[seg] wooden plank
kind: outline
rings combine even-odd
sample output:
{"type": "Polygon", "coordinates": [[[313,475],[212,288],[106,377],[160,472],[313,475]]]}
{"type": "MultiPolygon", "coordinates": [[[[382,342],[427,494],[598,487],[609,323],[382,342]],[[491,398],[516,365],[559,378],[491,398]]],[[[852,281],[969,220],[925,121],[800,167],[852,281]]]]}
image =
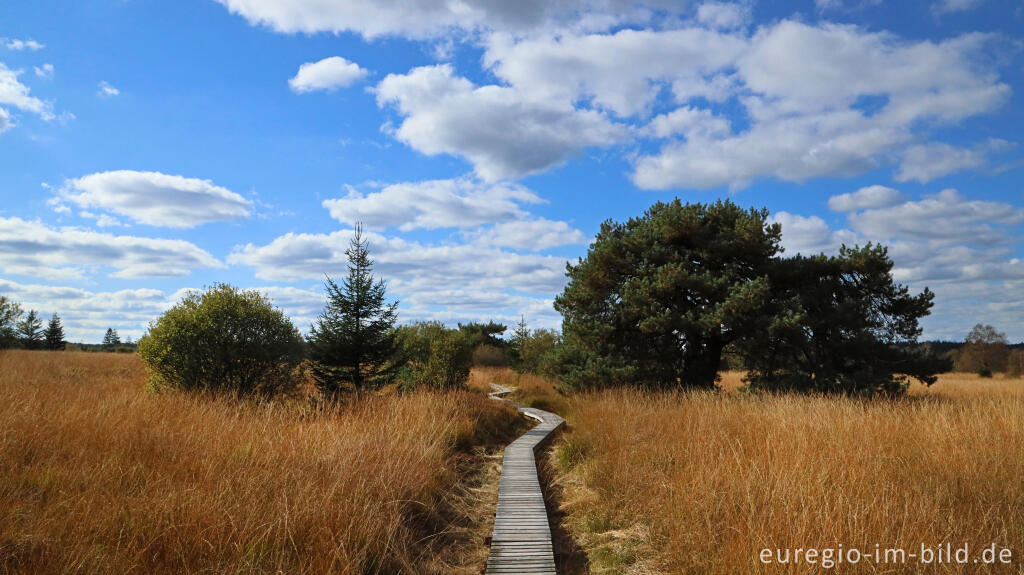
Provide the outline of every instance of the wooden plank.
{"type": "MultiPolygon", "coordinates": [[[[513,404],[521,413],[540,422],[505,448],[491,548],[485,572],[492,575],[517,573],[521,574],[556,575],[550,528],[536,466],[535,453],[551,435],[565,423],[560,416],[546,411],[513,404]]],[[[511,392],[510,388],[491,383],[495,391],[489,395],[494,399],[505,401],[503,396],[511,392]]]]}

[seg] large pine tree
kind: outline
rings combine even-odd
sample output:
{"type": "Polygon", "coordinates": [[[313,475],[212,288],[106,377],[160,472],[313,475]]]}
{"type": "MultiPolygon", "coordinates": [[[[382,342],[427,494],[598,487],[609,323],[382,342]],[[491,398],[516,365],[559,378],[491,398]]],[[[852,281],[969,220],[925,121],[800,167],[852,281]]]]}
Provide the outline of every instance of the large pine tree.
{"type": "Polygon", "coordinates": [[[64,350],[66,345],[64,332],[60,317],[55,312],[43,333],[44,345],[46,349],[54,351],[64,350]]]}
{"type": "Polygon", "coordinates": [[[310,341],[311,357],[314,361],[312,372],[318,387],[327,396],[335,396],[347,390],[373,389],[388,383],[393,379],[397,366],[394,360],[397,350],[393,328],[397,318],[397,302],[386,303],[386,282],[382,279],[375,281],[372,274],[373,262],[369,256],[368,243],[363,237],[361,225],[357,225],[354,236],[346,253],[349,262],[347,277],[340,286],[329,277],[324,281],[328,300],[326,308],[311,328],[310,341]]]}

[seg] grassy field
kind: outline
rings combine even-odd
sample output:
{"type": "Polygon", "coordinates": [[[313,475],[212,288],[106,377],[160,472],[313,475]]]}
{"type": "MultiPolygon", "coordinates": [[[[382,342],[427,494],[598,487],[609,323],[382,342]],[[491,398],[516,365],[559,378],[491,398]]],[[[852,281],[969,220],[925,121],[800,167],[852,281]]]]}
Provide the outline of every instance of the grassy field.
{"type": "MultiPolygon", "coordinates": [[[[652,394],[616,390],[567,398],[556,395],[542,378],[523,378],[518,398],[526,403],[556,406],[568,417],[570,428],[554,446],[552,455],[568,529],[587,553],[592,573],[816,573],[818,565],[761,565],[761,549],[836,548],[902,548],[918,554],[921,545],[968,544],[975,553],[992,543],[1013,550],[1013,564],[984,568],[983,572],[1020,572],[1024,565],[1024,389],[1024,380],[980,380],[971,375],[949,374],[930,389],[914,388],[905,400],[877,401],[795,396],[748,396],[740,393],[652,394]]],[[[862,564],[837,566],[840,573],[979,572],[973,565],[862,564]]],[[[731,373],[722,378],[725,389],[739,387],[741,374],[731,373]]],[[[505,375],[507,383],[516,384],[515,375],[505,375]]]]}
{"type": "Polygon", "coordinates": [[[484,564],[498,463],[480,452],[480,446],[502,447],[523,429],[513,409],[473,392],[368,397],[337,410],[313,410],[304,405],[256,404],[204,397],[145,392],[143,367],[134,355],[9,351],[0,353],[0,573],[400,573],[419,574],[478,573],[484,564]]]}

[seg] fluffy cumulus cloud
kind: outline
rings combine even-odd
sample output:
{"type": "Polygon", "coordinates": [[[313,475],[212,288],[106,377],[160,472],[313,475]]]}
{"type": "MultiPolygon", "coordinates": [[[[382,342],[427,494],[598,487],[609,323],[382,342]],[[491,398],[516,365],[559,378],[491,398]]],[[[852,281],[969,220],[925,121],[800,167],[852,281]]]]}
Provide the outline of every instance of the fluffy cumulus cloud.
{"type": "Polygon", "coordinates": [[[770,222],[782,224],[782,244],[786,255],[790,256],[798,254],[808,255],[836,252],[842,244],[853,245],[859,242],[859,236],[849,230],[832,230],[825,220],[817,216],[803,216],[782,211],[771,214],[770,222]]]}
{"type": "Polygon", "coordinates": [[[465,228],[522,218],[527,215],[520,207],[521,203],[537,204],[543,201],[534,193],[519,185],[482,183],[470,178],[451,179],[401,183],[384,186],[380,191],[364,194],[351,187],[346,197],[325,200],[322,205],[329,210],[332,217],[343,223],[351,225],[360,222],[372,229],[397,228],[403,231],[454,227],[465,228]]]}
{"type": "MultiPolygon", "coordinates": [[[[396,285],[404,287],[407,291],[449,289],[454,285],[472,285],[474,289],[515,290],[537,293],[549,293],[560,290],[564,285],[564,258],[532,254],[519,254],[478,244],[428,244],[376,233],[366,233],[376,270],[382,277],[392,278],[396,285]]],[[[343,275],[347,269],[346,250],[352,235],[352,230],[342,230],[326,234],[286,234],[265,245],[247,244],[236,248],[228,257],[229,264],[253,267],[257,278],[275,281],[292,281],[298,279],[321,279],[324,274],[343,275]]]]}
{"type": "MultiPolygon", "coordinates": [[[[639,187],[658,189],[681,187],[704,189],[726,185],[740,189],[761,176],[797,182],[816,177],[852,175],[877,167],[891,154],[906,150],[918,137],[914,130],[923,123],[949,123],[994,110],[1007,101],[1011,89],[982,64],[984,52],[992,46],[993,38],[976,33],[940,42],[906,42],[887,33],[867,32],[852,26],[828,24],[814,26],[789,20],[758,30],[736,62],[735,85],[743,89],[736,94],[746,110],[750,125],[744,132],[710,135],[703,133],[667,142],[658,154],[638,157],[633,179],[639,187]]],[[[910,150],[904,172],[907,178],[929,178],[977,164],[962,158],[945,161],[947,167],[921,171],[920,151],[910,150]]]]}
{"type": "MultiPolygon", "coordinates": [[[[836,209],[847,212],[845,226],[833,227],[818,216],[807,217],[781,212],[772,217],[783,225],[783,243],[788,253],[834,253],[840,245],[863,245],[870,241],[886,244],[894,263],[893,276],[916,291],[928,287],[937,293],[933,316],[925,320],[925,337],[962,339],[971,326],[980,321],[1009,328],[1024,322],[1024,306],[1018,306],[1020,290],[1024,289],[1024,262],[1015,253],[1022,242],[1021,227],[1024,223],[1024,208],[1006,203],[970,199],[955,190],[946,190],[915,200],[908,200],[900,193],[877,185],[852,193],[833,197],[829,203],[836,209]]],[[[1024,332],[1016,332],[1011,337],[1024,340],[1024,332]]]]}
{"type": "Polygon", "coordinates": [[[712,2],[705,2],[698,7],[697,18],[699,22],[712,28],[725,29],[731,29],[746,25],[751,17],[749,6],[738,3],[712,2]]]}
{"type": "MultiPolygon", "coordinates": [[[[551,295],[564,287],[565,258],[535,254],[520,254],[477,242],[428,244],[372,232],[365,233],[375,265],[374,273],[389,280],[389,293],[402,300],[402,321],[434,319],[451,322],[483,319],[487,316],[502,319],[517,318],[521,312],[539,321],[537,327],[556,327],[558,316],[551,307],[551,295]]],[[[320,281],[326,274],[332,277],[343,277],[347,270],[346,249],[352,236],[352,230],[343,230],[325,234],[286,234],[265,245],[247,244],[236,248],[227,259],[233,265],[252,267],[257,278],[273,281],[320,281]]]]}
{"type": "Polygon", "coordinates": [[[189,228],[205,223],[249,217],[252,207],[251,202],[225,188],[215,185],[211,181],[153,172],[120,170],[97,173],[66,181],[57,198],[84,208],[99,208],[144,224],[175,228],[189,228]]]}
{"type": "Polygon", "coordinates": [[[509,35],[496,35],[490,40],[485,56],[485,62],[497,76],[535,98],[574,102],[587,98],[623,117],[643,113],[654,101],[664,86],[673,86],[690,97],[701,96],[719,100],[727,94],[727,84],[722,72],[740,58],[747,43],[741,37],[701,28],[686,28],[664,31],[627,29],[611,34],[566,34],[555,37],[532,38],[518,41],[509,35]]]}
{"type": "Polygon", "coordinates": [[[318,90],[330,91],[349,86],[367,77],[368,71],[357,64],[337,56],[333,56],[314,62],[305,63],[301,65],[296,75],[288,81],[293,92],[300,93],[305,93],[318,90]]]}
{"type": "Polygon", "coordinates": [[[1008,237],[1006,227],[1024,225],[1024,210],[1005,203],[968,199],[956,190],[947,189],[918,201],[906,202],[887,208],[871,209],[849,215],[850,224],[857,231],[869,237],[882,239],[899,238],[925,239],[943,242],[965,242],[984,245],[993,245],[1005,242],[1008,237]]]}
{"type": "Polygon", "coordinates": [[[66,340],[74,342],[99,343],[108,327],[116,329],[122,338],[129,336],[136,338],[142,335],[148,323],[173,304],[172,300],[161,290],[144,288],[113,291],[91,291],[75,287],[46,285],[30,283],[23,284],[0,278],[0,292],[18,302],[25,310],[32,309],[37,310],[45,321],[53,313],[59,314],[65,329],[66,340]]]}
{"type": "Polygon", "coordinates": [[[981,166],[986,163],[989,153],[1010,144],[1000,140],[995,140],[984,146],[972,148],[961,148],[942,143],[921,144],[909,147],[902,153],[899,170],[894,177],[895,181],[903,182],[912,180],[925,183],[949,174],[981,166]]]}
{"type": "MultiPolygon", "coordinates": [[[[391,34],[414,38],[452,38],[453,31],[470,32],[484,49],[483,67],[498,80],[492,85],[475,85],[447,65],[421,68],[388,76],[376,89],[379,105],[393,107],[401,117],[390,134],[426,155],[450,154],[469,160],[479,176],[488,180],[520,177],[555,168],[587,148],[606,146],[642,136],[661,141],[655,150],[645,147],[631,154],[633,183],[645,189],[740,189],[763,177],[799,183],[814,178],[852,175],[898,163],[897,181],[929,181],[957,171],[982,167],[990,150],[983,146],[957,148],[929,140],[935,129],[998,109],[1009,100],[1011,88],[998,77],[999,53],[1006,39],[975,32],[938,41],[903,39],[891,33],[849,25],[782,20],[750,28],[750,2],[638,2],[627,0],[557,0],[553,2],[486,2],[482,0],[426,0],[409,5],[392,0],[364,4],[361,0],[325,4],[317,0],[220,0],[232,11],[283,32],[353,31],[369,37],[391,34]]],[[[841,8],[843,1],[817,2],[820,9],[841,8]]],[[[972,2],[943,0],[960,8],[972,2]]]]}
{"type": "Polygon", "coordinates": [[[17,218],[0,218],[0,267],[7,273],[46,278],[80,278],[85,276],[85,272],[100,268],[114,269],[113,277],[128,278],[170,277],[187,275],[194,268],[223,267],[222,263],[207,252],[186,241],[110,234],[75,228],[53,228],[37,221],[28,221],[17,218]]]}
{"type": "Polygon", "coordinates": [[[644,22],[650,20],[653,9],[677,13],[688,6],[688,2],[673,0],[647,0],[639,3],[634,0],[527,0],[512,2],[498,2],[491,0],[418,0],[414,3],[403,0],[350,0],[331,2],[320,0],[217,0],[232,12],[240,15],[254,25],[264,25],[284,33],[353,32],[368,38],[391,35],[422,39],[462,32],[495,30],[522,32],[539,28],[564,27],[603,29],[626,22],[644,22]]]}
{"type": "Polygon", "coordinates": [[[46,120],[51,120],[55,117],[52,111],[52,104],[43,101],[30,94],[30,89],[19,81],[21,71],[9,69],[4,63],[0,62],[0,128],[13,125],[10,119],[10,112],[3,106],[10,106],[23,111],[35,114],[46,120]]]}
{"type": "Polygon", "coordinates": [[[832,196],[828,201],[828,207],[835,211],[846,212],[885,207],[896,205],[905,202],[905,197],[898,190],[880,185],[873,185],[861,188],[855,192],[832,196]]]}
{"type": "Polygon", "coordinates": [[[560,165],[587,147],[611,145],[628,137],[627,129],[613,123],[599,111],[575,109],[571,103],[530,99],[514,88],[495,85],[478,87],[468,80],[456,75],[449,64],[416,68],[406,74],[388,76],[375,88],[380,106],[393,106],[404,118],[394,133],[396,137],[418,151],[427,155],[448,154],[463,157],[472,163],[477,174],[486,181],[520,177],[560,165]]]}
{"type": "Polygon", "coordinates": [[[543,218],[499,223],[487,229],[476,232],[473,236],[479,242],[486,245],[533,251],[539,251],[559,246],[584,244],[588,241],[581,231],[570,226],[566,221],[554,221],[543,218]]]}
{"type": "MultiPolygon", "coordinates": [[[[115,328],[123,339],[127,336],[137,339],[145,332],[149,323],[178,302],[194,288],[182,288],[170,293],[150,288],[126,289],[114,291],[92,291],[76,287],[30,283],[20,283],[0,278],[0,292],[18,302],[25,309],[36,309],[45,320],[53,313],[60,315],[65,328],[66,340],[74,342],[99,343],[108,328],[115,328]]],[[[320,289],[289,286],[258,286],[249,288],[265,295],[290,318],[295,325],[304,331],[323,310],[325,298],[320,289]]]]}

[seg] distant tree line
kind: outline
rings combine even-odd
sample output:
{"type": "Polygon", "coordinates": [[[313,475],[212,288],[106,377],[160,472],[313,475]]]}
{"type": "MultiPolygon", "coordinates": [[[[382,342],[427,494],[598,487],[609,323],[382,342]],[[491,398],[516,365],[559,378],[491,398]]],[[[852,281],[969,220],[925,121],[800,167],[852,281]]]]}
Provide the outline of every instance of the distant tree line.
{"type": "Polygon", "coordinates": [[[60,318],[55,312],[45,326],[35,309],[25,313],[19,304],[4,296],[0,296],[0,349],[19,348],[37,350],[50,350],[55,351],[64,350],[66,345],[64,329],[60,318]]]}
{"type": "Polygon", "coordinates": [[[26,314],[19,303],[5,296],[0,295],[0,349],[17,348],[21,349],[59,351],[67,350],[84,351],[102,351],[131,352],[135,351],[135,346],[130,337],[122,341],[115,329],[109,327],[101,344],[67,343],[62,318],[54,312],[44,327],[43,320],[36,310],[29,310],[26,314]]]}

